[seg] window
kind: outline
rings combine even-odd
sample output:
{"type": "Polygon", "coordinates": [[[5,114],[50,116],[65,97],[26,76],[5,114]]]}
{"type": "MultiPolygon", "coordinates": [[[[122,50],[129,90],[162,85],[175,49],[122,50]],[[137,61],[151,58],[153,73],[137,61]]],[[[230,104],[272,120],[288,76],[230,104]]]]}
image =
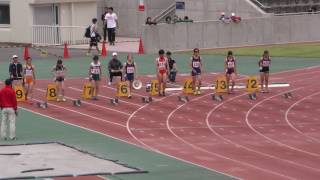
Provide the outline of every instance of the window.
{"type": "Polygon", "coordinates": [[[0,4],[0,24],[10,24],[10,8],[9,4],[0,4]]]}

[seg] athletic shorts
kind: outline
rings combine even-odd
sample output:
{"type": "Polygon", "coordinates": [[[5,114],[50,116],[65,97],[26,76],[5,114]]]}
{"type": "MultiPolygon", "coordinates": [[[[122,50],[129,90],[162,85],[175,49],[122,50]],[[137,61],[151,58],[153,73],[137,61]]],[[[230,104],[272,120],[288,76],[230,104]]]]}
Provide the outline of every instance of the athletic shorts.
{"type": "Polygon", "coordinates": [[[24,82],[25,83],[31,85],[29,84],[33,84],[34,80],[33,81],[33,77],[25,77],[24,82]]]}
{"type": "Polygon", "coordinates": [[[199,68],[193,68],[191,74],[192,76],[196,76],[201,75],[201,69],[199,68]]]}
{"type": "Polygon", "coordinates": [[[90,46],[92,47],[93,46],[97,46],[98,42],[97,38],[95,37],[91,37],[90,40],[90,46]]]}
{"type": "Polygon", "coordinates": [[[132,73],[128,73],[130,74],[126,74],[126,78],[125,79],[126,81],[130,81],[130,82],[134,81],[134,74],[132,73]]]}
{"type": "Polygon", "coordinates": [[[167,73],[167,70],[159,70],[158,73],[163,76],[163,75],[167,73]]]}
{"type": "Polygon", "coordinates": [[[234,68],[228,68],[226,74],[229,74],[230,75],[234,73],[234,71],[235,73],[234,68]]]}
{"type": "Polygon", "coordinates": [[[269,67],[262,67],[260,70],[260,72],[268,73],[269,71],[269,67]]]}
{"type": "Polygon", "coordinates": [[[63,82],[64,81],[64,77],[57,77],[55,81],[58,82],[63,82]]]}
{"type": "Polygon", "coordinates": [[[100,81],[100,74],[92,74],[91,77],[92,75],[92,80],[96,81],[100,81]]]}

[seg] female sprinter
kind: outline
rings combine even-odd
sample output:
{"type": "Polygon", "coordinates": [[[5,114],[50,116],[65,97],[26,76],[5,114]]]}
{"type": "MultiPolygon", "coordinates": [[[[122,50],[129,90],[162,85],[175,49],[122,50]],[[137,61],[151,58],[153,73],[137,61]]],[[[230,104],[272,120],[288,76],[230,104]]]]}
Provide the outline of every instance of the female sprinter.
{"type": "Polygon", "coordinates": [[[232,51],[228,51],[228,53],[225,62],[225,68],[224,68],[226,73],[227,87],[228,93],[232,93],[234,89],[236,75],[237,73],[236,64],[236,60],[234,56],[232,51]],[[231,92],[230,89],[230,80],[231,82],[231,92]]]}
{"type": "Polygon", "coordinates": [[[133,76],[135,75],[137,71],[137,67],[135,61],[134,63],[133,58],[131,54],[128,54],[127,57],[127,61],[124,66],[125,81],[126,80],[128,82],[129,86],[129,91],[128,98],[130,98],[133,96],[131,95],[132,89],[132,85],[135,77],[133,76]]]}
{"type": "Polygon", "coordinates": [[[24,85],[25,90],[25,94],[26,100],[31,100],[28,102],[32,103],[33,95],[33,87],[35,84],[36,79],[35,74],[35,68],[32,64],[32,60],[31,57],[29,57],[26,59],[26,63],[23,67],[24,85]]]}
{"type": "Polygon", "coordinates": [[[96,54],[93,58],[93,60],[90,65],[89,70],[89,79],[91,83],[93,80],[93,87],[91,92],[92,94],[92,99],[94,100],[98,100],[97,95],[98,97],[99,90],[99,86],[101,78],[101,64],[97,55],[96,54]]]}
{"type": "Polygon", "coordinates": [[[192,85],[194,93],[194,95],[199,95],[201,94],[200,90],[201,84],[201,79],[202,63],[201,58],[199,54],[199,50],[200,49],[196,48],[193,51],[193,56],[191,57],[191,61],[190,65],[192,69],[191,76],[192,74],[192,85]]]}
{"type": "Polygon", "coordinates": [[[57,86],[57,96],[58,94],[57,100],[58,102],[62,101],[64,102],[67,100],[64,97],[64,91],[65,87],[64,86],[65,74],[67,70],[67,68],[63,65],[63,61],[60,59],[58,59],[57,62],[56,66],[53,67],[51,71],[54,75],[54,80],[57,86]]]}
{"type": "Polygon", "coordinates": [[[159,52],[159,56],[156,60],[156,64],[157,76],[159,84],[159,96],[165,96],[166,83],[167,79],[168,67],[168,61],[166,57],[164,55],[165,53],[163,49],[160,49],[159,52]],[[160,91],[162,90],[162,92],[160,91]],[[162,86],[162,89],[161,88],[162,86]]]}
{"type": "Polygon", "coordinates": [[[263,54],[261,59],[260,59],[258,63],[260,72],[260,78],[261,88],[261,92],[269,93],[268,86],[269,72],[269,68],[271,64],[271,59],[267,50],[265,50],[263,54]]]}

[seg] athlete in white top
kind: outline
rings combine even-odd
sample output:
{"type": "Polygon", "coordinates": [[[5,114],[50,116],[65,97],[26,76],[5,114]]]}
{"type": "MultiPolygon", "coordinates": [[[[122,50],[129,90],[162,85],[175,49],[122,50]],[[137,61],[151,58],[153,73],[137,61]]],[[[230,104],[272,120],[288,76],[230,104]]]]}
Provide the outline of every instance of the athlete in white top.
{"type": "Polygon", "coordinates": [[[92,81],[93,81],[93,88],[91,92],[92,94],[92,98],[93,100],[97,100],[97,98],[99,91],[99,87],[101,76],[101,72],[102,72],[101,68],[101,64],[98,56],[94,56],[93,58],[93,62],[90,63],[89,72],[89,80],[92,81]]]}

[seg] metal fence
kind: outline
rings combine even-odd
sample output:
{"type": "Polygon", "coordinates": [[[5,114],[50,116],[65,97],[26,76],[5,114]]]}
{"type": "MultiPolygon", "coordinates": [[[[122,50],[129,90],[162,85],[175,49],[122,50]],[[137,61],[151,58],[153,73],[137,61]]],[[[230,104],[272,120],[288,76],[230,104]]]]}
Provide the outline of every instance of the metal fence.
{"type": "Polygon", "coordinates": [[[86,27],[82,26],[69,26],[49,25],[32,25],[32,44],[39,45],[61,45],[66,43],[69,44],[85,44],[89,43],[89,39],[84,37],[84,35],[86,27]]]}

